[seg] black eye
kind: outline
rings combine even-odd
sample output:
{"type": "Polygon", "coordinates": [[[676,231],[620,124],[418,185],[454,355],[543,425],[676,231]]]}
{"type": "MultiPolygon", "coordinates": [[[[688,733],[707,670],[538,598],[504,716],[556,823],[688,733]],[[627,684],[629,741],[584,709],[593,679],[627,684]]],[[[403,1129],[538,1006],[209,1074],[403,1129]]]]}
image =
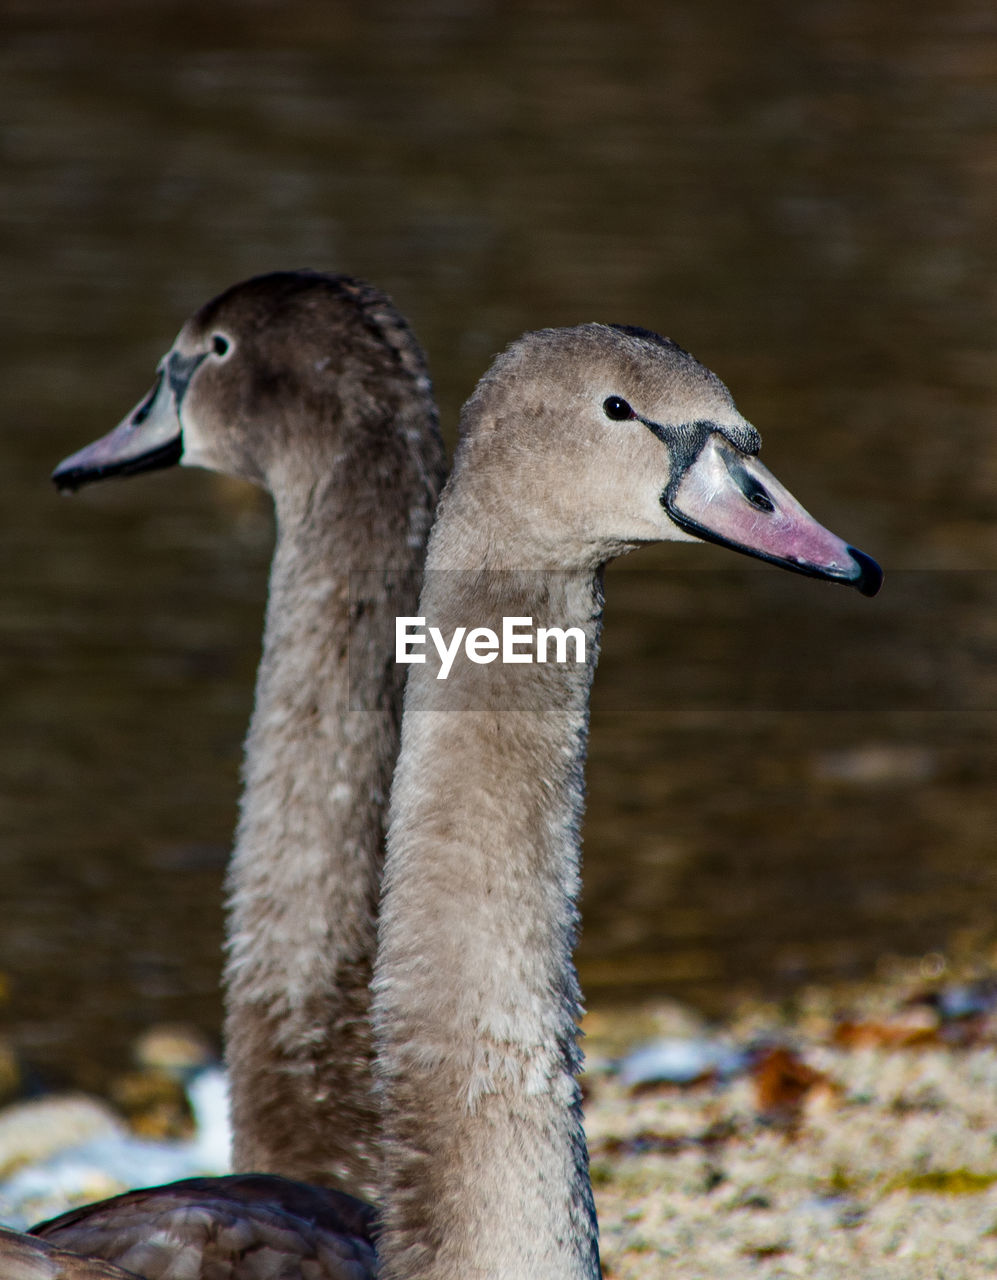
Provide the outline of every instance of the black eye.
{"type": "Polygon", "coordinates": [[[227,354],[230,348],[229,340],[221,334],[215,333],[212,339],[212,348],[215,354],[221,357],[227,354]]]}
{"type": "Polygon", "coordinates": [[[603,410],[609,418],[615,421],[624,421],[635,417],[633,409],[624,399],[616,395],[611,395],[603,403],[603,410]]]}

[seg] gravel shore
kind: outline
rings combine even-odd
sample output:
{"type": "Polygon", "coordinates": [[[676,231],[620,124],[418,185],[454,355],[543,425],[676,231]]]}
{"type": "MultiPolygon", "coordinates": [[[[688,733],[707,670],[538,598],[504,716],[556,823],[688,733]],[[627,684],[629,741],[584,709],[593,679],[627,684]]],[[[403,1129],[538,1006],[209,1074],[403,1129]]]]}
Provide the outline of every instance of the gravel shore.
{"type": "Polygon", "coordinates": [[[707,1026],[676,1005],[644,1011],[645,1033],[740,1049],[745,1068],[723,1080],[708,1072],[695,1084],[622,1083],[612,1053],[621,1036],[633,1037],[621,1018],[599,1013],[589,1018],[586,1117],[606,1276],[619,1280],[671,1277],[769,1280],[777,1277],[917,1279],[992,1276],[997,1268],[997,1027],[993,982],[980,977],[926,987],[916,967],[911,975],[853,992],[808,991],[788,1008],[746,1004],[721,1026],[707,1026]]]}
{"type": "MultiPolygon", "coordinates": [[[[941,1280],[991,1276],[997,1271],[997,981],[985,967],[953,975],[931,956],[858,989],[809,989],[783,1004],[743,1003],[724,1021],[709,1023],[685,1006],[661,1002],[638,1010],[600,1009],[586,1017],[586,1121],[606,1276],[616,1280],[731,1280],[805,1276],[810,1280],[941,1280]]],[[[50,1098],[14,1104],[0,1114],[0,1216],[18,1226],[83,1200],[108,1195],[145,1180],[149,1153],[116,1110],[93,1098],[50,1098]],[[133,1147],[141,1152],[138,1170],[119,1168],[133,1147]]],[[[165,1142],[163,1155],[183,1154],[183,1144],[165,1142]]]]}

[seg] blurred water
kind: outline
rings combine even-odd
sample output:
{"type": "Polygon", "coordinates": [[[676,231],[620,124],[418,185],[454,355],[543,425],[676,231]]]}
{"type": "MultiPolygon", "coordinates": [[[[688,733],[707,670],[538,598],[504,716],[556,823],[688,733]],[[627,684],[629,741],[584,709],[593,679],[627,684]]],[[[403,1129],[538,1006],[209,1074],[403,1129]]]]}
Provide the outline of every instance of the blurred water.
{"type": "Polygon", "coordinates": [[[232,281],[272,267],[309,265],[364,274],[392,292],[426,344],[448,426],[493,352],[526,328],[596,319],[643,324],[669,333],[719,372],[765,437],[765,460],[817,516],[896,572],[873,603],[699,547],[644,552],[610,575],[605,647],[593,714],[582,975],[593,1003],[658,990],[715,1004],[748,982],[775,992],[798,980],[864,974],[882,953],[993,945],[993,569],[997,567],[994,312],[997,19],[990,4],[828,0],[677,3],[367,3],[361,12],[323,3],[5,2],[0,5],[0,350],[0,494],[10,548],[0,564],[0,873],[5,1027],[47,1073],[98,1085],[137,1029],[169,1017],[217,1028],[221,877],[234,818],[240,743],[250,705],[269,552],[269,515],[257,494],[196,473],[156,475],[58,502],[46,478],[56,460],[111,426],[148,387],[156,361],[190,311],[232,281]]]}

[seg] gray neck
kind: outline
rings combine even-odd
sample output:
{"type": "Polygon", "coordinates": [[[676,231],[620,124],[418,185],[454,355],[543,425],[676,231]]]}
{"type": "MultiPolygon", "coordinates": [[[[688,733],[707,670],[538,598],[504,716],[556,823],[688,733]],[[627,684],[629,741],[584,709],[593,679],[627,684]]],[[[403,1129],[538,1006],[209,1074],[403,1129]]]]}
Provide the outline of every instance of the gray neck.
{"type": "Polygon", "coordinates": [[[358,538],[356,492],[343,491],[342,477],[331,474],[323,485],[277,502],[278,528],[254,710],[246,745],[243,800],[229,880],[226,1028],[236,1171],[257,1170],[371,1193],[379,1186],[379,1117],[372,1094],[369,986],[374,948],[386,801],[397,750],[401,683],[397,668],[389,662],[395,613],[411,612],[418,595],[418,564],[430,518],[436,475],[419,496],[395,494],[364,513],[358,538]]]}
{"type": "Polygon", "coordinates": [[[501,615],[532,616],[538,625],[581,626],[587,635],[588,664],[472,667],[461,658],[447,681],[437,680],[433,662],[412,667],[407,689],[402,749],[393,789],[374,1006],[386,1130],[387,1180],[380,1253],[385,1280],[564,1280],[599,1277],[597,1235],[577,1081],[579,994],[573,963],[588,706],[601,614],[600,576],[439,570],[441,564],[485,562],[473,548],[467,558],[447,556],[448,524],[443,516],[434,533],[419,613],[449,632],[457,625],[497,626],[501,615]]]}

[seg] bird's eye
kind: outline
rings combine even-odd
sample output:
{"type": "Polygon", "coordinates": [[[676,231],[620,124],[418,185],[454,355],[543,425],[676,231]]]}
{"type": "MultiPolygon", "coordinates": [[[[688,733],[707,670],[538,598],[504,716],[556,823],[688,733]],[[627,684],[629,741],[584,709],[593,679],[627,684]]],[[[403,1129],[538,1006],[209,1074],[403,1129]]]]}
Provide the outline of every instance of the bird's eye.
{"type": "Polygon", "coordinates": [[[212,336],[212,349],[214,353],[220,357],[226,356],[230,349],[230,342],[224,335],[217,333],[212,336]]]}
{"type": "Polygon", "coordinates": [[[622,421],[634,418],[635,414],[629,403],[619,396],[613,395],[607,398],[603,404],[604,411],[609,418],[615,421],[622,421]]]}

